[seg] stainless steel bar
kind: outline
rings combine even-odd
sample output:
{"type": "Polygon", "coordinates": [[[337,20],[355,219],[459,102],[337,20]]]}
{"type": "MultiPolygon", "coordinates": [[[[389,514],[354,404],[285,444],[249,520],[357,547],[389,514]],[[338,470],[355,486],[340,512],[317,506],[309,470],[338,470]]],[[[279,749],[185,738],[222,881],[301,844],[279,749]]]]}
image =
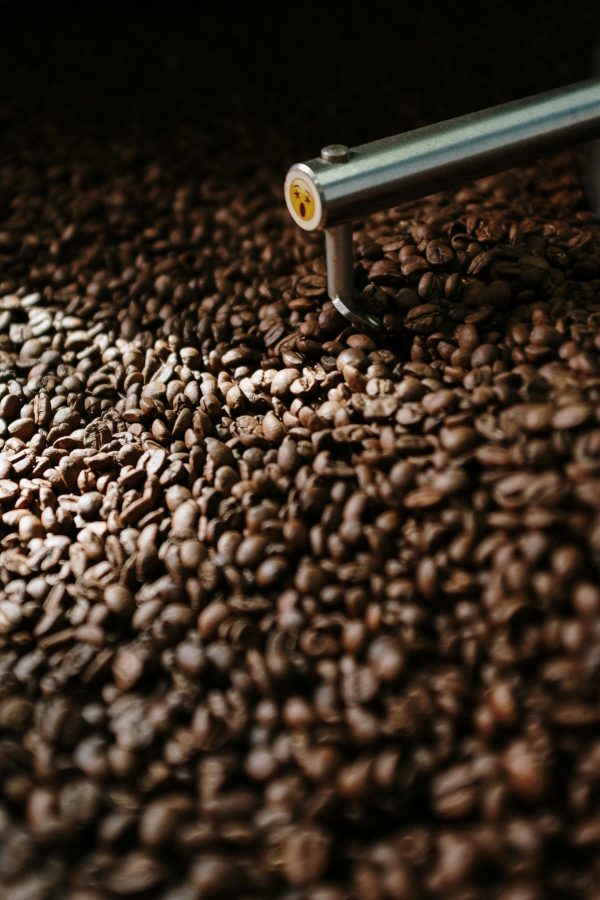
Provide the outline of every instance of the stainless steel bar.
{"type": "Polygon", "coordinates": [[[327,274],[328,292],[336,309],[361,331],[369,333],[381,333],[381,324],[379,319],[362,310],[355,299],[355,294],[353,272],[353,250],[352,227],[351,223],[344,223],[337,226],[333,226],[325,230],[325,241],[327,265],[327,274]]]}
{"type": "Polygon", "coordinates": [[[293,165],[287,173],[284,191],[289,212],[296,223],[306,230],[325,229],[329,295],[337,309],[361,330],[385,335],[383,323],[376,317],[361,310],[353,285],[352,220],[411,198],[431,194],[462,180],[485,175],[569,145],[597,138],[600,134],[600,78],[591,80],[470,114],[353,148],[338,144],[325,147],[318,158],[293,165]]]}
{"type": "Polygon", "coordinates": [[[317,158],[292,166],[286,180],[286,200],[292,216],[299,225],[307,230],[327,228],[416,197],[433,193],[459,180],[488,174],[565,146],[597,137],[600,133],[600,78],[588,81],[470,114],[353,148],[340,158],[317,158]],[[305,214],[301,215],[291,201],[290,190],[295,179],[306,187],[311,202],[304,205],[305,214]]]}
{"type": "Polygon", "coordinates": [[[327,229],[325,233],[325,238],[327,258],[332,264],[328,266],[327,275],[328,291],[331,297],[338,294],[345,295],[354,290],[354,285],[352,275],[353,249],[352,242],[352,228],[349,222],[327,229]]]}

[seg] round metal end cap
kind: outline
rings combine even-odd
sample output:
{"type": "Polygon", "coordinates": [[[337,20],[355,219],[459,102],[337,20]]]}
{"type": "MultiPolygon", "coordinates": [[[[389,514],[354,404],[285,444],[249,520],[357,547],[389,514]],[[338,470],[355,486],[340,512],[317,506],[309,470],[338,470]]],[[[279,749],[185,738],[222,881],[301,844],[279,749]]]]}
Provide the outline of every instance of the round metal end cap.
{"type": "Polygon", "coordinates": [[[321,197],[318,188],[308,172],[294,165],[288,172],[285,180],[284,193],[288,210],[293,220],[302,228],[310,231],[318,229],[322,224],[323,209],[321,197]]]}

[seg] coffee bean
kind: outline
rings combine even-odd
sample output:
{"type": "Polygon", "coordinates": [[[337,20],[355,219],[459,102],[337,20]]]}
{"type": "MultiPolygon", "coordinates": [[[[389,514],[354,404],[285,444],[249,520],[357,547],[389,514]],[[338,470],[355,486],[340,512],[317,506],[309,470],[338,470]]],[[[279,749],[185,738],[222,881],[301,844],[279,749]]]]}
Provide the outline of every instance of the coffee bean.
{"type": "Polygon", "coordinates": [[[547,787],[547,773],[543,759],[523,740],[518,740],[509,745],[504,756],[504,763],[509,780],[510,787],[518,795],[531,800],[541,796],[547,787]]]}
{"type": "Polygon", "coordinates": [[[440,328],[443,322],[443,313],[441,307],[433,304],[421,304],[410,309],[407,313],[404,319],[404,326],[411,331],[421,334],[431,334],[440,328]]]}
{"type": "Polygon", "coordinates": [[[368,649],[368,657],[376,677],[383,681],[393,681],[399,674],[404,666],[404,660],[403,655],[399,646],[393,639],[382,636],[371,643],[368,649]]]}
{"type": "Polygon", "coordinates": [[[471,356],[471,365],[476,368],[480,366],[490,366],[498,357],[498,352],[496,347],[491,344],[483,344],[476,348],[476,349],[471,356]]]}
{"type": "Polygon", "coordinates": [[[29,417],[23,417],[15,420],[8,425],[8,430],[9,434],[22,440],[25,441],[33,437],[36,429],[34,419],[29,417]]]}
{"type": "Polygon", "coordinates": [[[292,384],[300,375],[299,369],[294,368],[284,368],[275,374],[271,383],[271,392],[274,397],[284,397],[288,392],[292,384]]]}
{"type": "Polygon", "coordinates": [[[429,241],[426,247],[426,256],[427,260],[431,265],[442,266],[450,264],[454,258],[454,254],[453,249],[439,239],[429,241]]]}
{"type": "Polygon", "coordinates": [[[596,611],[600,609],[600,590],[593,584],[584,582],[580,582],[576,586],[573,593],[573,603],[577,611],[584,616],[593,616],[596,611]]]}
{"type": "Polygon", "coordinates": [[[253,535],[243,540],[238,547],[236,554],[236,563],[241,566],[256,566],[262,559],[268,544],[268,539],[261,535],[253,535]]]}
{"type": "Polygon", "coordinates": [[[370,277],[373,283],[381,285],[400,285],[402,282],[402,274],[405,274],[403,269],[401,275],[400,267],[393,260],[387,259],[375,261],[370,270],[370,277]]]}
{"type": "Polygon", "coordinates": [[[272,556],[262,561],[259,565],[256,571],[255,578],[256,582],[259,587],[266,588],[280,584],[287,570],[288,566],[287,560],[283,557],[272,556]]]}
{"type": "Polygon", "coordinates": [[[110,611],[118,615],[122,615],[126,616],[133,612],[134,606],[134,601],[130,592],[126,587],[116,584],[109,584],[104,591],[104,602],[110,611]]]}
{"type": "Polygon", "coordinates": [[[409,509],[422,509],[437,505],[441,501],[443,496],[441,492],[431,487],[424,486],[424,487],[415,489],[407,494],[404,499],[404,505],[409,509]]]}
{"type": "Polygon", "coordinates": [[[115,867],[112,867],[103,881],[106,888],[119,896],[130,896],[146,891],[157,888],[164,878],[164,869],[160,862],[142,851],[133,851],[121,858],[115,867]]]}
{"type": "Polygon", "coordinates": [[[590,419],[592,412],[591,408],[585,404],[576,404],[563,407],[555,412],[552,419],[552,423],[553,427],[559,430],[577,428],[584,424],[590,419]]]}
{"type": "Polygon", "coordinates": [[[267,412],[262,421],[262,428],[263,434],[266,440],[273,443],[279,443],[285,435],[286,431],[283,425],[273,411],[267,412]]]}
{"type": "Polygon", "coordinates": [[[33,515],[25,515],[19,518],[18,527],[19,537],[22,541],[27,542],[37,537],[41,538],[45,536],[45,530],[39,518],[33,515]]]}
{"type": "Polygon", "coordinates": [[[440,443],[443,448],[453,455],[459,454],[471,448],[477,441],[477,436],[474,430],[466,426],[460,426],[453,428],[443,428],[440,432],[440,443]]]}
{"type": "Polygon", "coordinates": [[[4,478],[0,480],[0,502],[8,503],[16,498],[20,494],[18,484],[8,479],[4,478]]]}
{"type": "Polygon", "coordinates": [[[322,875],[326,867],[329,853],[330,839],[322,830],[314,826],[303,825],[293,829],[284,841],[283,854],[283,872],[288,882],[293,885],[305,885],[318,880],[322,875]]]}
{"type": "Polygon", "coordinates": [[[184,798],[172,797],[165,797],[150,803],[144,810],[140,820],[139,831],[142,844],[150,848],[157,848],[169,843],[181,817],[185,804],[184,798]]]}
{"type": "Polygon", "coordinates": [[[96,491],[84,493],[78,502],[78,512],[85,517],[92,516],[98,512],[102,504],[102,495],[96,491]]]}
{"type": "Polygon", "coordinates": [[[113,673],[116,686],[125,691],[133,687],[138,681],[143,674],[144,666],[144,659],[140,654],[133,649],[124,649],[117,654],[113,666],[113,673]]]}

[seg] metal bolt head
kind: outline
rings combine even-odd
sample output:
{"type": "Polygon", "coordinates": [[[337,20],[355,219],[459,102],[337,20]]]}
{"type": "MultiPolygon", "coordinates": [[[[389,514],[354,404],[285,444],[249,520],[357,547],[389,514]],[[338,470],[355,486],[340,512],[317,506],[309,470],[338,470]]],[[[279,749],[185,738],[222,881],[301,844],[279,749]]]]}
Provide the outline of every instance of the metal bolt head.
{"type": "Polygon", "coordinates": [[[346,145],[340,144],[331,144],[321,149],[321,158],[328,162],[344,162],[349,159],[350,149],[346,145]]]}

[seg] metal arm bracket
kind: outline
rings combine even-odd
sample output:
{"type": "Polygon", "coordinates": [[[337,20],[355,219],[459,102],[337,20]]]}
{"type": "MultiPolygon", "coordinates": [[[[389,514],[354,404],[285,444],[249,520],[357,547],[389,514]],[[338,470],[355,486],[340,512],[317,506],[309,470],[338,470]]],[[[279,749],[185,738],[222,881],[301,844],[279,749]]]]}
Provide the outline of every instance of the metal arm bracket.
{"type": "Polygon", "coordinates": [[[318,158],[293,165],[287,173],[284,190],[288,210],[296,223],[305,230],[324,230],[329,294],[336,308],[359,330],[382,336],[386,334],[382,320],[361,309],[355,290],[353,271],[352,220],[407,200],[434,193],[460,181],[490,174],[572,144],[600,137],[600,78],[491,108],[350,149],[344,145],[336,144],[325,147],[318,158]]]}

